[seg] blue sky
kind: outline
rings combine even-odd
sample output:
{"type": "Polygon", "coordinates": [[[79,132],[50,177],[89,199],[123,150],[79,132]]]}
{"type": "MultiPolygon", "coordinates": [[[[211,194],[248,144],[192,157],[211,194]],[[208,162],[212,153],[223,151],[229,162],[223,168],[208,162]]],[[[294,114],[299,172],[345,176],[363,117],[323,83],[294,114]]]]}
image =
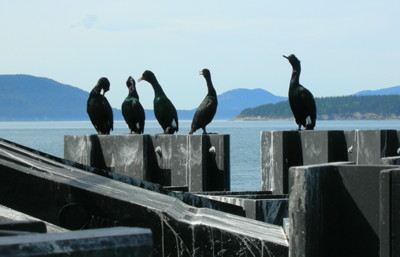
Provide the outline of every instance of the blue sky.
{"type": "MultiPolygon", "coordinates": [[[[302,62],[302,72],[300,82],[318,97],[347,95],[366,89],[377,89],[400,85],[400,20],[398,16],[400,0],[362,1],[271,1],[267,0],[233,1],[122,1],[118,0],[110,1],[101,0],[91,1],[50,1],[0,0],[0,30],[1,36],[0,59],[0,74],[26,74],[49,78],[90,92],[99,77],[108,77],[111,83],[111,90],[106,95],[113,106],[119,108],[127,93],[125,82],[130,74],[137,80],[146,69],[153,70],[165,92],[178,109],[191,109],[197,107],[206,94],[205,80],[197,73],[203,68],[210,68],[215,88],[219,94],[235,88],[262,88],[280,96],[286,96],[292,67],[282,56],[294,53],[302,62]]],[[[149,83],[142,81],[137,86],[141,101],[145,108],[152,108],[153,92],[149,83]]]]}

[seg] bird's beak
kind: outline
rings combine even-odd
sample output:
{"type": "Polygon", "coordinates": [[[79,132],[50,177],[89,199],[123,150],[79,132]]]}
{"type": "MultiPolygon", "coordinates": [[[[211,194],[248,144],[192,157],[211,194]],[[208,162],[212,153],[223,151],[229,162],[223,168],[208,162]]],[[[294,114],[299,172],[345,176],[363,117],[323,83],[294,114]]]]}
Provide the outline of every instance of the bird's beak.
{"type": "Polygon", "coordinates": [[[284,58],[289,59],[287,56],[283,55],[284,58]]]}
{"type": "Polygon", "coordinates": [[[143,78],[145,77],[142,77],[138,79],[137,82],[139,82],[145,79],[143,78]]]}
{"type": "Polygon", "coordinates": [[[199,75],[203,75],[203,71],[199,71],[199,75]]]}
{"type": "Polygon", "coordinates": [[[103,92],[103,97],[105,95],[106,91],[104,89],[103,92]]]}

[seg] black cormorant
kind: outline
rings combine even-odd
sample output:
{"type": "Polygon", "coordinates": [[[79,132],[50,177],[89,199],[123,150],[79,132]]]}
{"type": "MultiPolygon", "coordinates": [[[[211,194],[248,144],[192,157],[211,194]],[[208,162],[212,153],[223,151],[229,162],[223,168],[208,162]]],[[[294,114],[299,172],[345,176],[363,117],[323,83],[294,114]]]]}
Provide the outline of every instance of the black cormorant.
{"type": "Polygon", "coordinates": [[[143,107],[139,101],[139,97],[135,85],[135,81],[130,75],[126,83],[129,90],[129,94],[125,99],[121,106],[122,113],[125,120],[128,126],[132,133],[143,134],[144,130],[145,120],[145,113],[143,107]]]}
{"type": "Polygon", "coordinates": [[[164,131],[163,134],[173,134],[179,130],[177,111],[172,103],[165,94],[157,80],[153,72],[146,70],[138,81],[144,80],[150,83],[154,90],[154,98],[153,103],[154,113],[156,118],[164,131]]]}
{"type": "Polygon", "coordinates": [[[104,95],[110,88],[110,83],[108,79],[104,77],[100,78],[95,86],[90,93],[87,102],[87,112],[92,123],[99,135],[100,134],[110,134],[110,131],[113,130],[113,114],[112,109],[109,103],[104,95]],[[103,95],[101,94],[101,90],[103,90],[103,95]]]}
{"type": "Polygon", "coordinates": [[[314,98],[311,92],[304,87],[299,83],[299,80],[301,69],[300,61],[298,59],[295,55],[292,54],[288,56],[283,56],[289,61],[293,68],[288,95],[289,99],[289,103],[292,111],[295,118],[295,122],[299,125],[298,129],[300,130],[302,125],[306,130],[313,130],[315,126],[316,122],[316,106],[314,98]]]}
{"type": "Polygon", "coordinates": [[[203,134],[207,134],[206,130],[206,126],[211,122],[216,112],[218,103],[217,95],[212,83],[210,71],[207,69],[203,69],[200,73],[200,75],[203,75],[207,83],[208,93],[196,111],[193,118],[189,134],[193,134],[197,130],[201,128],[203,130],[203,134]]]}

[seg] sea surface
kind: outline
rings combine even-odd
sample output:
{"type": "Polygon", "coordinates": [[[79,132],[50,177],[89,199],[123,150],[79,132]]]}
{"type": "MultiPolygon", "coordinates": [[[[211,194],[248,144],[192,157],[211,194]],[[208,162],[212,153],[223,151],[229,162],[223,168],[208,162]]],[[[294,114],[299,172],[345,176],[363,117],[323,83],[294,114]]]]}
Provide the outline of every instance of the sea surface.
{"type": "MultiPolygon", "coordinates": [[[[297,127],[293,121],[217,121],[212,122],[207,128],[208,132],[223,134],[230,134],[231,154],[230,158],[231,162],[231,190],[235,191],[260,190],[261,186],[260,161],[260,132],[266,130],[295,130],[297,127]]],[[[63,158],[64,152],[64,135],[77,135],[92,134],[96,133],[90,121],[78,121],[76,122],[67,121],[63,122],[0,122],[0,137],[55,156],[63,158]]],[[[316,130],[343,130],[366,129],[400,129],[400,120],[394,120],[370,121],[364,120],[362,121],[317,121],[316,130]]],[[[161,133],[162,131],[157,121],[146,121],[145,130],[145,134],[152,134],[161,133]]],[[[114,125],[114,130],[111,134],[125,134],[130,133],[124,121],[116,121],[114,125]]],[[[180,130],[177,134],[186,134],[189,132],[191,121],[180,121],[180,130]]],[[[196,134],[203,133],[200,129],[196,134]]]]}

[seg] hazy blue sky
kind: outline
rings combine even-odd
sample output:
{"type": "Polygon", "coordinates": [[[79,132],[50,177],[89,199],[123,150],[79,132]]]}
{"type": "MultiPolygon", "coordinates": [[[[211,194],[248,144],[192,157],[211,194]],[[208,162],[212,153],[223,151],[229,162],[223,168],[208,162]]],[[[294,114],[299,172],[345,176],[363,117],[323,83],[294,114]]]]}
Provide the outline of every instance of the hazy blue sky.
{"type": "MultiPolygon", "coordinates": [[[[267,0],[231,1],[174,1],[134,1],[130,0],[62,1],[47,0],[25,1],[10,1],[0,0],[0,74],[26,74],[45,77],[90,91],[100,76],[107,76],[111,83],[111,90],[106,95],[113,106],[119,108],[127,93],[125,82],[130,74],[137,80],[146,69],[153,70],[165,92],[178,109],[191,109],[197,107],[206,94],[205,80],[197,73],[203,68],[209,68],[218,94],[237,88],[262,88],[280,96],[286,96],[292,67],[281,55],[294,53],[302,62],[301,82],[316,96],[335,96],[351,94],[364,89],[376,89],[400,85],[400,0],[318,1],[271,1],[267,0]]],[[[149,83],[142,81],[137,86],[141,101],[145,108],[152,108],[153,91],[149,83]]]]}

